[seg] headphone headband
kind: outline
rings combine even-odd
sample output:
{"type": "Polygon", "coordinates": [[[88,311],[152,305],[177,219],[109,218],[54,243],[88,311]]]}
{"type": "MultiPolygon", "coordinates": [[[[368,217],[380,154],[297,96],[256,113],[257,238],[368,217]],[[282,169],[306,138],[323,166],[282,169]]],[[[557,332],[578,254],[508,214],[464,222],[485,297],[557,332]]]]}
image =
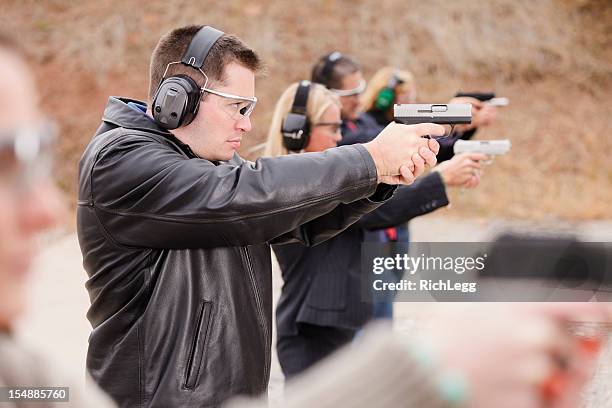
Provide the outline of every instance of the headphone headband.
{"type": "Polygon", "coordinates": [[[197,69],[201,69],[210,50],[217,40],[223,36],[223,32],[210,26],[203,26],[196,34],[190,43],[181,61],[184,64],[197,69]]]}
{"type": "Polygon", "coordinates": [[[344,56],[339,51],[335,51],[330,53],[325,56],[325,63],[321,71],[321,76],[327,81],[326,86],[329,86],[329,81],[331,80],[331,76],[332,70],[334,66],[339,59],[344,56]]]}
{"type": "Polygon", "coordinates": [[[310,90],[311,82],[307,80],[301,80],[295,94],[295,95],[291,110],[292,113],[300,114],[306,116],[306,110],[308,98],[309,90],[310,90]]]}
{"type": "Polygon", "coordinates": [[[399,85],[403,84],[405,81],[400,78],[396,69],[392,73],[391,77],[389,79],[387,86],[389,88],[394,89],[399,85]]]}

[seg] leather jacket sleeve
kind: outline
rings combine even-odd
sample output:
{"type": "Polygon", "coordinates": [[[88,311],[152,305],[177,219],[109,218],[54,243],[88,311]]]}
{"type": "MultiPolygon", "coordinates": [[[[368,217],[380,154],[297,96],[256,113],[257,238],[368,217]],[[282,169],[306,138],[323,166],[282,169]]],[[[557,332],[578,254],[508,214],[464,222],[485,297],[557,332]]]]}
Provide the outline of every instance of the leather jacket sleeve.
{"type": "Polygon", "coordinates": [[[424,215],[449,204],[444,184],[438,172],[432,172],[427,175],[419,179],[410,185],[398,187],[393,197],[378,208],[362,217],[359,222],[359,225],[366,229],[373,230],[393,227],[406,222],[418,216],[424,215]]]}
{"type": "Polygon", "coordinates": [[[397,187],[384,184],[380,184],[374,194],[368,198],[362,199],[350,204],[341,204],[328,213],[302,225],[290,232],[274,239],[270,244],[300,243],[306,246],[313,246],[333,237],[341,232],[351,225],[358,221],[361,217],[377,208],[393,195],[397,187]]]}
{"type": "MultiPolygon", "coordinates": [[[[372,195],[377,187],[377,176],[374,162],[365,148],[359,145],[334,148],[322,153],[303,154],[261,159],[254,163],[244,162],[239,165],[224,164],[216,165],[204,159],[188,158],[164,144],[145,136],[131,136],[116,139],[101,150],[91,171],[91,204],[103,229],[116,244],[125,246],[174,249],[248,245],[267,242],[335,209],[341,204],[347,204],[372,195]]],[[[313,241],[313,234],[322,233],[325,228],[313,225],[299,230],[303,240],[313,241]]]]}

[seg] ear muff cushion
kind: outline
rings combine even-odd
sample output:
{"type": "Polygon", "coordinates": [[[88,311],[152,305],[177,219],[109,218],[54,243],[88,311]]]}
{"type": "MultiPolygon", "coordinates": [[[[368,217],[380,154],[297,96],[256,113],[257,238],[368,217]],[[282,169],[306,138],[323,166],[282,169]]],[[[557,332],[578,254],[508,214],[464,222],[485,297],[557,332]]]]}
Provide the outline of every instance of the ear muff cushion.
{"type": "Polygon", "coordinates": [[[284,119],[281,130],[282,134],[283,146],[291,151],[299,151],[305,148],[308,144],[310,133],[310,123],[305,115],[294,113],[289,113],[284,119]]]}
{"type": "Polygon", "coordinates": [[[159,87],[155,95],[152,108],[153,116],[158,125],[163,128],[169,130],[188,125],[192,121],[196,114],[199,106],[200,98],[200,90],[194,80],[185,75],[178,75],[167,78],[163,81],[159,87]]]}
{"type": "Polygon", "coordinates": [[[384,111],[390,108],[393,103],[395,95],[394,94],[394,90],[388,87],[384,87],[379,93],[375,101],[375,108],[379,110],[384,111]]]}

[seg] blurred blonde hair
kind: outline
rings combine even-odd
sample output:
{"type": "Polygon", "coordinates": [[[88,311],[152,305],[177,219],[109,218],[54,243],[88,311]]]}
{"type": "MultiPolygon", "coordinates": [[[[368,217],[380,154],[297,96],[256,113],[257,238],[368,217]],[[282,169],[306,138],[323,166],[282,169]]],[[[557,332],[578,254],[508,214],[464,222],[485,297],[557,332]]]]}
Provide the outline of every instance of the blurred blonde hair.
{"type": "Polygon", "coordinates": [[[381,90],[387,86],[394,73],[399,80],[404,82],[398,85],[397,85],[395,89],[398,94],[416,89],[416,85],[413,74],[409,71],[405,70],[400,70],[393,67],[383,67],[376,72],[368,83],[368,85],[361,97],[361,105],[365,111],[369,111],[375,107],[375,102],[381,90]]]}
{"type": "MultiPolygon", "coordinates": [[[[287,154],[290,152],[283,146],[281,129],[284,118],[291,110],[299,82],[290,85],[282,94],[276,104],[267,139],[263,156],[273,157],[287,154]]],[[[316,124],[325,111],[332,105],[340,106],[339,98],[322,85],[311,83],[307,102],[307,110],[306,115],[311,125],[316,124]]]]}

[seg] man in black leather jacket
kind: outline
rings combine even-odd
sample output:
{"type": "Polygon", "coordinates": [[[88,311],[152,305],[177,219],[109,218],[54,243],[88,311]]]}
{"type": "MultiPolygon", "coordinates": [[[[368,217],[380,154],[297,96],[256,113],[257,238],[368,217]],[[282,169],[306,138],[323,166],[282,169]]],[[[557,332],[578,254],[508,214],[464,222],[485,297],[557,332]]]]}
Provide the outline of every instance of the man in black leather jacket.
{"type": "Polygon", "coordinates": [[[415,126],[392,125],[371,143],[332,149],[324,153],[258,160],[252,164],[235,155],[241,139],[251,128],[250,119],[241,106],[243,100],[254,100],[254,75],[260,65],[257,55],[234,36],[223,35],[209,50],[202,67],[206,80],[193,67],[169,63],[179,61],[201,26],[189,26],[171,31],[160,40],[152,56],[150,97],[152,101],[167,67],[169,75],[186,74],[202,88],[203,99],[191,123],[168,132],[151,118],[151,109],[139,101],[110,97],[101,124],[79,162],[79,193],[77,215],[77,232],[89,279],[86,285],[92,302],[87,316],[93,326],[87,357],[88,372],[123,407],[217,406],[234,394],[260,394],[266,390],[269,377],[271,340],[271,278],[270,243],[296,241],[310,246],[333,236],[387,199],[394,191],[388,184],[410,184],[426,167],[434,164],[438,143],[419,137],[427,134],[442,135],[444,128],[431,124],[415,126]]]}

